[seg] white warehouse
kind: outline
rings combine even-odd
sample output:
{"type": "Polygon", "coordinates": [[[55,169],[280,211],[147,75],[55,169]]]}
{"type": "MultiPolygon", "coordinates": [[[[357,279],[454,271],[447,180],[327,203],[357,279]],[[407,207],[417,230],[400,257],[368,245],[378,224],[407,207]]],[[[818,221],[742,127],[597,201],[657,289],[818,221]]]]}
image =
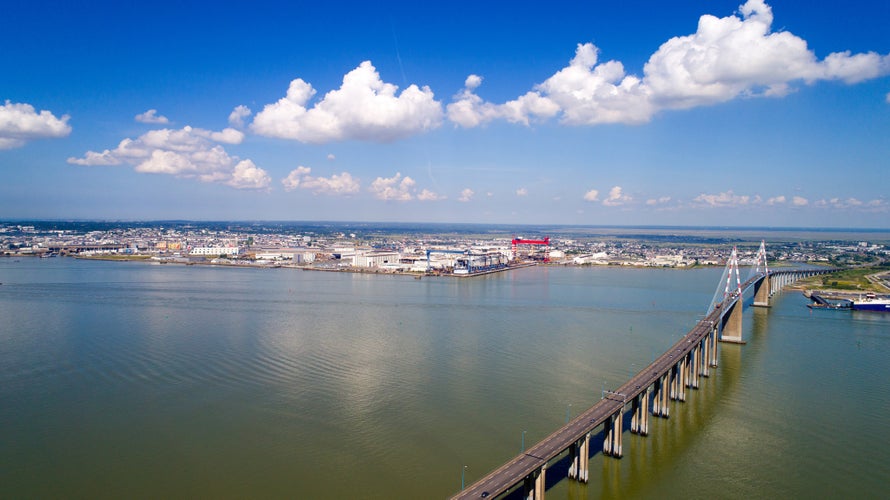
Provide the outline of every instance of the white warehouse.
{"type": "Polygon", "coordinates": [[[195,247],[190,250],[189,255],[200,256],[218,256],[223,255],[232,256],[240,254],[240,247],[195,247]]]}
{"type": "Polygon", "coordinates": [[[353,257],[353,266],[358,267],[383,267],[388,264],[398,264],[400,259],[400,254],[397,252],[371,252],[366,254],[358,254],[353,257]]]}

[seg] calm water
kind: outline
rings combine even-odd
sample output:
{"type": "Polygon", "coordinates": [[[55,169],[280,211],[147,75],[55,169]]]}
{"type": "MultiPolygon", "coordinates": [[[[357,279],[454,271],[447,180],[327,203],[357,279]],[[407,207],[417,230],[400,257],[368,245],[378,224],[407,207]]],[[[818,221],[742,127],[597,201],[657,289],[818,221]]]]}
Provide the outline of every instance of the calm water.
{"type": "MultiPolygon", "coordinates": [[[[709,303],[722,270],[667,271],[602,268],[532,268],[466,280],[184,266],[63,259],[0,259],[0,497],[135,497],[442,498],[459,490],[463,465],[470,483],[519,452],[523,430],[527,446],[541,439],[653,359],[690,328],[709,303]]],[[[810,310],[800,293],[785,292],[769,308],[745,311],[745,346],[721,345],[720,368],[682,403],[673,403],[670,420],[653,419],[649,438],[625,435],[625,459],[592,458],[589,486],[562,480],[553,472],[548,498],[883,497],[890,482],[890,315],[810,310]]]]}

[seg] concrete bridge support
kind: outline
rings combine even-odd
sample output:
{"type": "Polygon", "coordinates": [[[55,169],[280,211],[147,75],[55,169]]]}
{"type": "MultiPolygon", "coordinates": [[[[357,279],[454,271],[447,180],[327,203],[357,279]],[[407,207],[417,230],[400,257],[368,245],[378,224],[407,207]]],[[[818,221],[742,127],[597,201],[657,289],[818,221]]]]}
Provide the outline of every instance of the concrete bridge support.
{"type": "Polygon", "coordinates": [[[525,500],[544,500],[545,482],[547,465],[545,463],[542,467],[525,478],[524,483],[525,500]]]}
{"type": "Polygon", "coordinates": [[[684,356],[678,366],[680,377],[678,381],[678,400],[682,402],[686,402],[686,388],[688,385],[688,356],[684,356]]]}
{"type": "Polygon", "coordinates": [[[725,311],[721,319],[721,330],[720,341],[725,342],[741,344],[745,343],[742,339],[742,327],[743,301],[741,297],[730,306],[729,310],[725,311]]]}
{"type": "Polygon", "coordinates": [[[622,438],[623,406],[619,411],[607,419],[604,424],[604,447],[603,452],[605,456],[611,456],[617,458],[621,458],[623,454],[622,438]]]}
{"type": "Polygon", "coordinates": [[[671,371],[669,371],[655,381],[652,399],[652,415],[664,418],[669,418],[669,407],[671,380],[671,371]]]}
{"type": "Polygon", "coordinates": [[[758,307],[769,307],[769,298],[772,294],[770,290],[771,286],[772,278],[768,275],[754,285],[754,297],[753,306],[758,307]]]}
{"type": "Polygon", "coordinates": [[[649,413],[648,408],[651,389],[647,388],[644,392],[635,397],[632,401],[632,409],[631,432],[638,435],[647,436],[648,434],[649,413]]]}
{"type": "Polygon", "coordinates": [[[699,374],[704,377],[709,377],[710,357],[711,359],[710,348],[711,344],[709,336],[702,339],[702,340],[699,346],[700,353],[699,366],[699,374]]]}
{"type": "Polygon", "coordinates": [[[571,463],[567,477],[586,483],[588,482],[589,468],[589,455],[590,433],[587,433],[582,439],[575,443],[570,448],[570,455],[571,463]]]}
{"type": "Polygon", "coordinates": [[[718,340],[719,336],[718,327],[715,325],[708,337],[708,341],[710,345],[710,356],[709,361],[710,367],[714,368],[718,367],[718,340]]]}
{"type": "Polygon", "coordinates": [[[652,415],[658,417],[662,417],[662,404],[664,388],[663,383],[663,376],[654,382],[652,390],[653,394],[652,399],[652,415]]]}
{"type": "Polygon", "coordinates": [[[699,385],[701,346],[699,345],[691,351],[688,356],[688,382],[687,387],[694,389],[698,389],[699,385]]]}
{"type": "Polygon", "coordinates": [[[671,400],[680,401],[685,401],[686,368],[685,357],[674,364],[671,370],[670,397],[671,400]]]}

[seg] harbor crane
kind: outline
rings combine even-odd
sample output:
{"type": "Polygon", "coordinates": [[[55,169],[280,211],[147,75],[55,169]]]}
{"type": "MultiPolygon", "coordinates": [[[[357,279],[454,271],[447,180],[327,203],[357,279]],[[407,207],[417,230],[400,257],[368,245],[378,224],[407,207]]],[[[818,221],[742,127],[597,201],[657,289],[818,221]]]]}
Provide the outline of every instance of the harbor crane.
{"type": "Polygon", "coordinates": [[[549,250],[550,240],[549,236],[539,240],[529,239],[513,238],[511,244],[512,242],[512,246],[513,258],[515,259],[517,255],[517,245],[541,245],[549,248],[545,248],[544,257],[543,262],[549,262],[549,250]]]}

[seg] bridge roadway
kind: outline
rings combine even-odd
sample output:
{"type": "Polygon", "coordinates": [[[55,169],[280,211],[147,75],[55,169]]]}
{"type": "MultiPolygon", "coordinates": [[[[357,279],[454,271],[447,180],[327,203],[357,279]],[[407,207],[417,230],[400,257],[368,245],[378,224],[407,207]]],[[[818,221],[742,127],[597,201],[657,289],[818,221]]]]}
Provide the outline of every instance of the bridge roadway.
{"type": "Polygon", "coordinates": [[[719,323],[724,313],[730,310],[750,286],[765,278],[763,273],[749,279],[740,286],[741,293],[735,291],[662,355],[620,387],[562,427],[508,462],[452,497],[453,500],[483,498],[483,493],[487,493],[486,497],[495,497],[504,493],[570,447],[607,420],[668,372],[707,337],[719,323]]]}

